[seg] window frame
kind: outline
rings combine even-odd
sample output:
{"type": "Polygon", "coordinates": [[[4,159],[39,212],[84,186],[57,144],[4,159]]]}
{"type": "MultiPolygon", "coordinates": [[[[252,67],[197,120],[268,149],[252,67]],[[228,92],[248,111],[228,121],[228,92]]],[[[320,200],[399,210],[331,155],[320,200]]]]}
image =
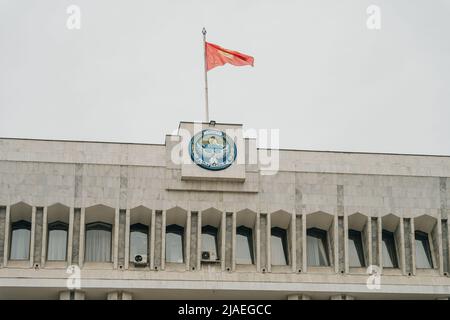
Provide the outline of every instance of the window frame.
{"type": "MultiPolygon", "coordinates": [[[[320,239],[324,247],[324,250],[326,254],[326,265],[310,265],[308,264],[309,267],[328,267],[332,266],[331,260],[330,247],[329,242],[328,231],[315,227],[311,227],[306,230],[306,235],[312,237],[320,239]]],[[[308,251],[307,253],[307,261],[308,259],[308,251]]],[[[306,240],[307,242],[307,237],[306,240]]]]}
{"type": "MultiPolygon", "coordinates": [[[[149,242],[150,244],[149,238],[149,234],[150,234],[149,230],[149,226],[139,222],[131,225],[130,224],[129,241],[129,252],[131,253],[132,242],[131,240],[132,234],[133,232],[137,232],[144,233],[146,236],[146,251],[145,256],[146,254],[149,259],[149,242]]],[[[134,257],[132,257],[130,253],[129,256],[129,261],[132,262],[134,261],[134,257]]]]}
{"type": "Polygon", "coordinates": [[[61,261],[67,261],[68,249],[68,236],[69,224],[58,220],[47,224],[47,242],[46,247],[47,245],[46,255],[47,261],[53,262],[54,261],[58,262],[61,261]],[[50,236],[50,232],[53,231],[57,231],[55,230],[60,230],[66,231],[66,241],[65,256],[63,260],[49,260],[48,257],[49,252],[50,236]]]}
{"type": "MultiPolygon", "coordinates": [[[[285,257],[286,263],[285,267],[290,265],[290,260],[288,242],[288,233],[287,229],[284,229],[276,226],[271,228],[271,232],[270,234],[271,236],[280,237],[281,239],[282,246],[284,255],[285,257]]],[[[272,249],[272,243],[271,245],[271,251],[272,249]]],[[[273,263],[271,260],[271,264],[273,265],[273,263]]],[[[272,251],[270,254],[272,255],[272,251]]]]}
{"type": "Polygon", "coordinates": [[[425,253],[429,263],[430,267],[417,267],[417,251],[415,254],[416,268],[419,269],[434,269],[434,265],[432,248],[430,238],[430,234],[419,230],[415,230],[414,235],[415,242],[414,244],[416,247],[416,242],[419,241],[422,243],[425,253]]]}
{"type": "Polygon", "coordinates": [[[30,222],[26,220],[22,219],[11,223],[10,237],[9,246],[9,253],[8,257],[10,261],[26,261],[30,260],[31,255],[31,228],[32,230],[31,222],[30,222]],[[29,236],[28,251],[28,258],[24,259],[13,259],[11,258],[12,250],[13,236],[13,232],[16,230],[23,230],[23,229],[27,230],[30,232],[29,236]]]}
{"type": "Polygon", "coordinates": [[[86,223],[85,226],[85,233],[84,237],[85,243],[85,247],[84,258],[86,262],[91,263],[111,263],[113,260],[113,247],[112,249],[113,241],[113,226],[112,224],[100,221],[95,221],[97,222],[86,223]],[[86,259],[87,247],[87,235],[88,231],[94,231],[92,230],[109,231],[110,233],[110,257],[109,261],[89,261],[86,259]]]}
{"type": "MultiPolygon", "coordinates": [[[[166,230],[165,235],[166,238],[168,233],[173,233],[181,236],[181,242],[182,258],[182,262],[179,262],[167,261],[166,255],[164,258],[167,263],[181,263],[181,264],[185,263],[186,259],[185,258],[185,238],[184,240],[185,232],[185,227],[181,226],[177,224],[171,224],[166,226],[166,230]]],[[[165,255],[167,252],[167,242],[165,239],[165,244],[166,246],[165,251],[165,255]]]]}
{"type": "MultiPolygon", "coordinates": [[[[236,237],[239,233],[239,235],[244,236],[247,238],[248,244],[250,251],[251,264],[243,264],[246,265],[253,265],[255,262],[253,242],[253,229],[245,226],[243,225],[241,225],[236,228],[236,237]]],[[[237,257],[234,258],[237,260],[237,257]]]]}
{"type": "MultiPolygon", "coordinates": [[[[394,256],[394,261],[393,261],[388,248],[388,250],[387,254],[391,257],[392,267],[384,266],[384,258],[383,261],[383,268],[397,269],[400,267],[399,262],[398,256],[397,245],[395,237],[395,233],[387,230],[386,229],[382,229],[382,251],[383,249],[383,243],[385,243],[385,239],[389,238],[389,241],[392,241],[391,245],[394,246],[390,249],[393,250],[394,256]]],[[[388,247],[388,245],[385,246],[388,247]]]]}
{"type": "MultiPolygon", "coordinates": [[[[219,228],[209,225],[203,225],[201,231],[202,231],[202,235],[205,234],[206,234],[214,236],[215,247],[216,251],[216,260],[220,260],[221,259],[221,255],[219,249],[219,228]]],[[[202,246],[201,250],[203,253],[203,240],[202,242],[202,246]]]]}
{"type": "Polygon", "coordinates": [[[352,229],[348,229],[348,241],[353,241],[355,244],[355,246],[360,264],[359,266],[350,265],[350,260],[348,261],[349,265],[349,267],[358,268],[366,267],[365,249],[364,248],[363,237],[362,232],[357,230],[352,229]]]}

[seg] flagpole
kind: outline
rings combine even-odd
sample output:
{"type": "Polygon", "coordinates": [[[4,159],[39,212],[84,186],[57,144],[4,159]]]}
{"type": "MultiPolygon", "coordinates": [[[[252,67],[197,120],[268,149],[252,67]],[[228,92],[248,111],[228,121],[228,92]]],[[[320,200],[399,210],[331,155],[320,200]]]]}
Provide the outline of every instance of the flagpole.
{"type": "Polygon", "coordinates": [[[207,32],[205,28],[203,28],[202,31],[203,36],[204,56],[204,68],[205,88],[205,110],[206,122],[209,122],[209,113],[208,94],[208,87],[207,68],[207,61],[206,42],[206,34],[207,32]]]}

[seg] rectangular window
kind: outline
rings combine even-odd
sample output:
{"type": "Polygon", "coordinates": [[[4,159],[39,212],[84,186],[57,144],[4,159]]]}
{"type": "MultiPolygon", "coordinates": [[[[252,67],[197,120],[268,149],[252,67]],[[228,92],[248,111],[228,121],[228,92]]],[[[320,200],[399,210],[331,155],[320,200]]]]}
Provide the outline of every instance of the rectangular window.
{"type": "Polygon", "coordinates": [[[311,228],[307,230],[307,260],[309,266],[329,266],[328,252],[327,237],[327,231],[316,228],[311,228]]]}
{"type": "Polygon", "coordinates": [[[361,267],[365,266],[364,250],[363,249],[362,235],[360,231],[354,230],[349,230],[348,233],[348,248],[349,252],[348,254],[349,262],[349,266],[352,267],[361,267]]]}
{"type": "Polygon", "coordinates": [[[432,255],[430,247],[429,239],[429,235],[426,233],[419,231],[415,231],[415,237],[416,259],[416,267],[419,268],[433,268],[432,255]]]}
{"type": "Polygon", "coordinates": [[[273,227],[271,230],[271,265],[288,265],[289,261],[288,257],[287,234],[287,230],[277,227],[273,227]]]}
{"type": "Polygon", "coordinates": [[[86,247],[85,257],[87,262],[111,262],[111,253],[112,231],[112,225],[107,223],[99,222],[95,222],[86,225],[86,247]]]}
{"type": "Polygon", "coordinates": [[[31,229],[31,224],[29,221],[22,220],[12,223],[11,234],[10,259],[13,260],[28,260],[30,253],[31,229]]]}
{"type": "Polygon", "coordinates": [[[398,262],[396,246],[395,241],[394,233],[386,230],[382,230],[382,251],[383,267],[390,268],[398,268],[398,262]]]}
{"type": "Polygon", "coordinates": [[[48,237],[47,256],[47,260],[52,261],[66,261],[67,249],[68,227],[66,223],[59,221],[48,224],[48,237]]]}
{"type": "Polygon", "coordinates": [[[236,230],[236,264],[254,264],[253,251],[252,229],[244,226],[239,226],[236,230]]]}

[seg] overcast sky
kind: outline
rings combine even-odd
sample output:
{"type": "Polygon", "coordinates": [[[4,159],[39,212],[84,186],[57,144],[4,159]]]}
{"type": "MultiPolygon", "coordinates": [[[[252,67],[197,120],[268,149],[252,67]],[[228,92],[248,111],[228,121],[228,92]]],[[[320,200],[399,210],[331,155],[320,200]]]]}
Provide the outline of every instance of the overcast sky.
{"type": "Polygon", "coordinates": [[[176,129],[180,120],[195,121],[204,119],[204,99],[202,27],[207,27],[210,42],[254,56],[255,67],[219,67],[209,72],[211,118],[219,122],[243,123],[245,128],[280,129],[280,148],[432,154],[450,154],[450,0],[344,0],[277,1],[247,0],[196,1],[100,0],[0,0],[0,137],[11,137],[155,143],[164,143],[164,135],[176,129]],[[369,30],[366,25],[368,17],[366,10],[371,3],[381,8],[381,30],[369,30]],[[73,4],[81,8],[81,30],[69,30],[66,26],[68,6],[73,4]]]}

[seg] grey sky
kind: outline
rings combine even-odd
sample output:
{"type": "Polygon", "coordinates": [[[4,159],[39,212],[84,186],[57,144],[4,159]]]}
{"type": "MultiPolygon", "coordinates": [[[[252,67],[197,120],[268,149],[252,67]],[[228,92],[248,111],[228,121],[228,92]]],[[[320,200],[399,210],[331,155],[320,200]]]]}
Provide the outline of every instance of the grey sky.
{"type": "Polygon", "coordinates": [[[42,0],[0,0],[0,137],[11,137],[163,143],[165,134],[176,129],[180,120],[203,120],[204,114],[202,27],[208,28],[208,41],[255,56],[255,68],[224,66],[209,72],[211,118],[220,122],[243,123],[246,128],[280,128],[280,147],[300,149],[411,153],[450,154],[450,0],[378,0],[244,1],[240,0],[204,1],[180,1],[42,0]],[[366,8],[371,4],[379,5],[382,14],[381,31],[368,30],[366,8]],[[80,30],[68,30],[66,8],[72,4],[79,5],[82,14],[80,30]]]}

